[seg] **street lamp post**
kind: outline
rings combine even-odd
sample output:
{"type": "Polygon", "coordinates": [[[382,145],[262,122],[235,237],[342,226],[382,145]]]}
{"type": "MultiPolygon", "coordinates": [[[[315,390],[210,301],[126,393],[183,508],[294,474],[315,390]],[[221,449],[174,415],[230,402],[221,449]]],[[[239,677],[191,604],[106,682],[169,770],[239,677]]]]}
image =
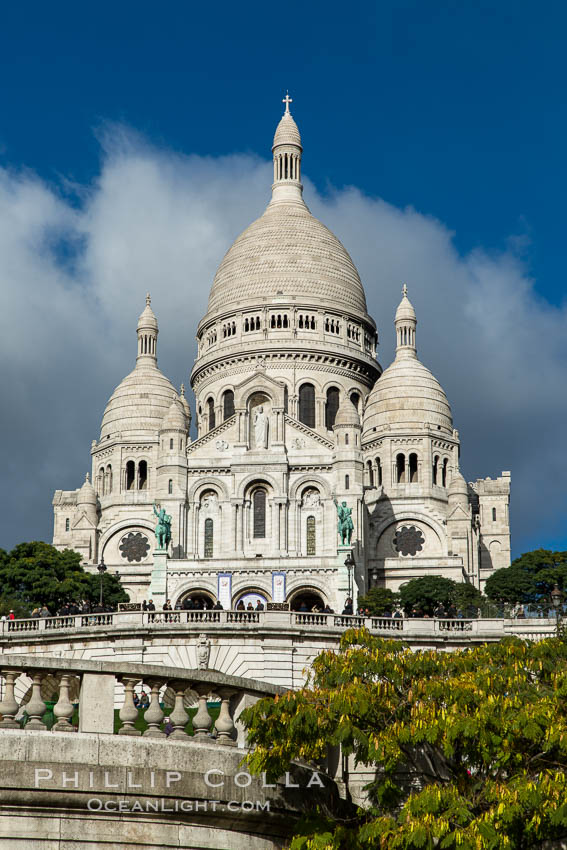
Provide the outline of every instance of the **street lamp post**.
{"type": "Polygon", "coordinates": [[[557,635],[559,635],[562,616],[561,607],[563,599],[563,594],[560,590],[557,584],[556,584],[551,592],[551,598],[553,605],[555,609],[556,619],[556,627],[557,635]]]}
{"type": "Polygon", "coordinates": [[[352,600],[353,587],[352,582],[352,571],[355,565],[355,563],[350,552],[349,552],[345,560],[344,564],[347,568],[348,572],[348,590],[349,598],[352,600]]]}
{"type": "Polygon", "coordinates": [[[97,567],[100,577],[100,595],[99,604],[102,609],[103,603],[103,576],[107,569],[107,567],[104,563],[103,555],[101,558],[101,562],[97,567]]]}
{"type": "Polygon", "coordinates": [[[372,587],[376,587],[378,583],[379,575],[377,569],[374,569],[371,576],[372,580],[372,587]]]}

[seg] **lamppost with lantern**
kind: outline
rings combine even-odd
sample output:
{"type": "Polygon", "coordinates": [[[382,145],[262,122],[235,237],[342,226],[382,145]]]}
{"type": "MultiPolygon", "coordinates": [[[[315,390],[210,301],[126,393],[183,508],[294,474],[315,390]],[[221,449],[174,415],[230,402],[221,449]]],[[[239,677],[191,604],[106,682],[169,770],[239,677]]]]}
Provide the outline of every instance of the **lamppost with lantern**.
{"type": "Polygon", "coordinates": [[[103,603],[103,574],[107,571],[107,567],[104,563],[103,555],[101,556],[101,560],[97,567],[100,577],[100,595],[99,604],[102,609],[103,603]]]}
{"type": "Polygon", "coordinates": [[[562,610],[561,610],[563,599],[563,594],[559,588],[557,584],[556,584],[550,594],[553,605],[555,610],[556,618],[556,627],[557,635],[559,635],[561,629],[562,615],[562,610]]]}
{"type": "MultiPolygon", "coordinates": [[[[352,595],[353,591],[352,572],[355,565],[355,561],[352,557],[352,553],[350,551],[345,559],[344,564],[347,568],[348,572],[348,595],[353,603],[353,599],[352,595]]],[[[354,606],[353,609],[354,612],[354,606]]]]}

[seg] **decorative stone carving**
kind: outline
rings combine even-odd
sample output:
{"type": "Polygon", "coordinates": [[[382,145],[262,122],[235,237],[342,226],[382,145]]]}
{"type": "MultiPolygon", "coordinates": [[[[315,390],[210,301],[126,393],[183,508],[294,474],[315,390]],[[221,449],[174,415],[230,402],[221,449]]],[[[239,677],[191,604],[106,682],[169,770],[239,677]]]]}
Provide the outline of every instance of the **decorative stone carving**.
{"type": "Polygon", "coordinates": [[[119,547],[122,557],[126,559],[129,563],[136,562],[138,563],[145,559],[151,547],[147,537],[140,532],[129,532],[122,540],[119,547]]]}
{"type": "Polygon", "coordinates": [[[304,448],[305,448],[305,441],[303,438],[297,437],[293,439],[291,444],[293,449],[300,450],[304,448]]]}
{"type": "Polygon", "coordinates": [[[303,495],[302,506],[306,508],[310,508],[312,509],[320,507],[320,494],[315,488],[305,491],[303,495]]]}
{"type": "Polygon", "coordinates": [[[224,451],[228,450],[229,446],[228,442],[224,440],[217,440],[215,444],[216,449],[221,452],[224,451]]]}
{"type": "Polygon", "coordinates": [[[198,636],[197,649],[197,654],[198,668],[202,670],[208,669],[210,654],[210,640],[208,640],[206,634],[202,633],[198,636]]]}

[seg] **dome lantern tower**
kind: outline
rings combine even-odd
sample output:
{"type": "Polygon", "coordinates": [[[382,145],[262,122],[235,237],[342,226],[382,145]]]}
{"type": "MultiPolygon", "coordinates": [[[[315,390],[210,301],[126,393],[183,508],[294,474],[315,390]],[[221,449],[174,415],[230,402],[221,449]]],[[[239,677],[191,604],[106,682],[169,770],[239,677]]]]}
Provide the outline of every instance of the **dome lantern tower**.
{"type": "Polygon", "coordinates": [[[416,339],[416,330],[417,320],[415,311],[407,296],[407,287],[405,283],[402,289],[403,296],[395,315],[396,343],[396,359],[403,357],[417,358],[416,339]]]}
{"type": "Polygon", "coordinates": [[[149,292],[146,296],[146,306],[139,318],[137,328],[138,346],[137,361],[140,363],[157,364],[157,347],[158,325],[156,317],[151,307],[151,297],[149,292]]]}
{"type": "Polygon", "coordinates": [[[301,166],[302,147],[299,130],[289,110],[289,105],[292,101],[288,93],[283,100],[285,104],[285,111],[276,130],[272,146],[274,170],[274,182],[272,188],[272,203],[283,200],[288,201],[295,199],[302,201],[301,166]]]}

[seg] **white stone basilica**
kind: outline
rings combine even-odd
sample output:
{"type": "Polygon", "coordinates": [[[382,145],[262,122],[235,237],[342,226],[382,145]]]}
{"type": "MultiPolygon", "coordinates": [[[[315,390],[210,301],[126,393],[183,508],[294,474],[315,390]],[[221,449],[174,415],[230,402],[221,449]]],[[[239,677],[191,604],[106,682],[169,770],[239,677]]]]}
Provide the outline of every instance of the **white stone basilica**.
{"type": "Polygon", "coordinates": [[[182,387],[180,394],[157,366],[158,325],[148,297],[137,327],[136,368],[115,388],[104,413],[99,441],[92,441],[92,479],[75,491],[55,491],[54,546],[77,550],[93,571],[102,558],[110,571],[117,571],[133,602],[152,597],[159,604],[169,597],[174,605],[188,595],[219,599],[225,608],[244,602],[327,604],[339,612],[351,590],[355,597],[374,585],[396,588],[411,578],[434,573],[481,587],[493,570],[510,564],[509,499],[511,473],[467,484],[459,470],[459,439],[445,393],[434,376],[416,357],[416,314],[405,289],[395,317],[397,341],[395,361],[383,372],[376,359],[377,333],[356,268],[341,242],[309,212],[301,193],[301,136],[287,104],[274,138],[272,198],[263,215],[238,237],[221,262],[212,286],[207,312],[197,329],[198,353],[190,378],[196,401],[197,440],[190,438],[191,412],[182,387]],[[172,539],[168,554],[154,553],[154,501],[172,517],[172,539]],[[336,499],[352,508],[354,527],[351,547],[338,545],[336,499]],[[352,570],[343,564],[350,551],[355,562],[352,570]]]}

